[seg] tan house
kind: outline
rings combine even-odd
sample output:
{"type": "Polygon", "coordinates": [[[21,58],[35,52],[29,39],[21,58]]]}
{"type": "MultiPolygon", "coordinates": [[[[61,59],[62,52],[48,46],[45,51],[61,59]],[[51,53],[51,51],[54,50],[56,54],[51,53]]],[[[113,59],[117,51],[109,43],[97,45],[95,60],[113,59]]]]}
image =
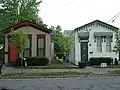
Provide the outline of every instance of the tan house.
{"type": "Polygon", "coordinates": [[[16,48],[10,45],[8,41],[8,36],[10,32],[10,29],[13,28],[15,29],[13,30],[24,30],[24,31],[28,36],[28,44],[25,49],[23,53],[23,57],[27,57],[31,56],[34,57],[38,56],[43,57],[49,57],[47,58],[51,59],[51,34],[50,36],[51,30],[47,28],[42,26],[30,21],[27,20],[13,25],[9,28],[4,30],[5,36],[5,52],[6,52],[4,60],[5,60],[4,63],[6,64],[10,63],[14,63],[15,62],[17,57],[16,48]]]}

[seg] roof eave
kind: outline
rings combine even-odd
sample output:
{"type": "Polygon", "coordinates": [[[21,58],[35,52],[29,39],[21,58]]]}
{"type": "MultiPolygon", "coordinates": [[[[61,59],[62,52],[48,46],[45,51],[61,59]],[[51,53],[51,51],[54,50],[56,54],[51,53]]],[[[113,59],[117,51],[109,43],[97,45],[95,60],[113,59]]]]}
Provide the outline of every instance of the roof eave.
{"type": "Polygon", "coordinates": [[[14,24],[10,27],[6,29],[2,30],[5,34],[9,33],[11,29],[12,28],[16,30],[17,29],[23,26],[30,26],[36,28],[40,30],[43,30],[44,32],[51,33],[52,31],[52,30],[45,27],[39,25],[33,22],[27,20],[25,21],[24,21],[20,23],[14,24]]]}

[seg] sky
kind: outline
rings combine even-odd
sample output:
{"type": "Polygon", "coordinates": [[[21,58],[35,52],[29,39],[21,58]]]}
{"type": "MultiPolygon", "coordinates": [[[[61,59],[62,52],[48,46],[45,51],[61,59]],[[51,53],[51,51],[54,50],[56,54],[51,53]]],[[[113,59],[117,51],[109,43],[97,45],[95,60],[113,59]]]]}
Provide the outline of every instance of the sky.
{"type": "MultiPolygon", "coordinates": [[[[118,13],[120,12],[120,0],[43,0],[43,2],[40,6],[39,8],[40,10],[39,15],[43,20],[43,22],[47,24],[50,28],[51,25],[55,26],[59,25],[61,26],[63,30],[74,30],[76,28],[88,23],[97,19],[107,23],[108,21],[118,13]]],[[[113,25],[119,28],[120,28],[120,16],[113,22],[108,23],[112,25],[113,25]]]]}

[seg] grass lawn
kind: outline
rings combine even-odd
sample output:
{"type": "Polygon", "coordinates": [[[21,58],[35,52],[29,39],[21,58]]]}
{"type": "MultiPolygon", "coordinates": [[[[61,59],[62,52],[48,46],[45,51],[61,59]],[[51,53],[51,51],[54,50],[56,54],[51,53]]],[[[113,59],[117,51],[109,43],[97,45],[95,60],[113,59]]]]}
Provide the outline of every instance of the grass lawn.
{"type": "Polygon", "coordinates": [[[113,74],[117,75],[116,74],[119,75],[120,75],[120,70],[116,70],[112,71],[108,71],[109,73],[115,75],[113,74]]]}
{"type": "Polygon", "coordinates": [[[46,66],[28,66],[23,68],[26,69],[66,69],[73,68],[80,69],[77,67],[70,67],[64,64],[49,64],[46,66]]]}
{"type": "MultiPolygon", "coordinates": [[[[51,63],[45,66],[25,66],[22,68],[27,69],[67,69],[72,68],[79,69],[79,67],[75,67],[74,65],[71,65],[65,62],[63,62],[59,60],[52,60],[51,63]]],[[[15,67],[18,68],[20,67],[15,67]]]]}
{"type": "Polygon", "coordinates": [[[17,77],[15,78],[20,77],[18,78],[23,77],[36,77],[45,76],[49,77],[47,76],[56,77],[54,76],[58,77],[69,76],[86,76],[93,75],[93,73],[91,72],[47,72],[45,73],[23,73],[25,74],[13,73],[14,74],[10,73],[12,74],[7,74],[1,75],[0,79],[1,78],[13,78],[17,77]]]}

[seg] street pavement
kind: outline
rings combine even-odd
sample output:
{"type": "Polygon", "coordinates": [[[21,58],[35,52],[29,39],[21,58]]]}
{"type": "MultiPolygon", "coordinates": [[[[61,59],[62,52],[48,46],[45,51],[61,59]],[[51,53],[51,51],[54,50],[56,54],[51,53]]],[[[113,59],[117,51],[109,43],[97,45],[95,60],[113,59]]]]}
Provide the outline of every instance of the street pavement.
{"type": "Polygon", "coordinates": [[[108,77],[104,76],[105,77],[100,76],[97,76],[93,77],[83,77],[67,78],[44,78],[28,79],[0,79],[0,87],[3,88],[1,87],[13,90],[120,90],[120,76],[106,76],[108,77]]]}

